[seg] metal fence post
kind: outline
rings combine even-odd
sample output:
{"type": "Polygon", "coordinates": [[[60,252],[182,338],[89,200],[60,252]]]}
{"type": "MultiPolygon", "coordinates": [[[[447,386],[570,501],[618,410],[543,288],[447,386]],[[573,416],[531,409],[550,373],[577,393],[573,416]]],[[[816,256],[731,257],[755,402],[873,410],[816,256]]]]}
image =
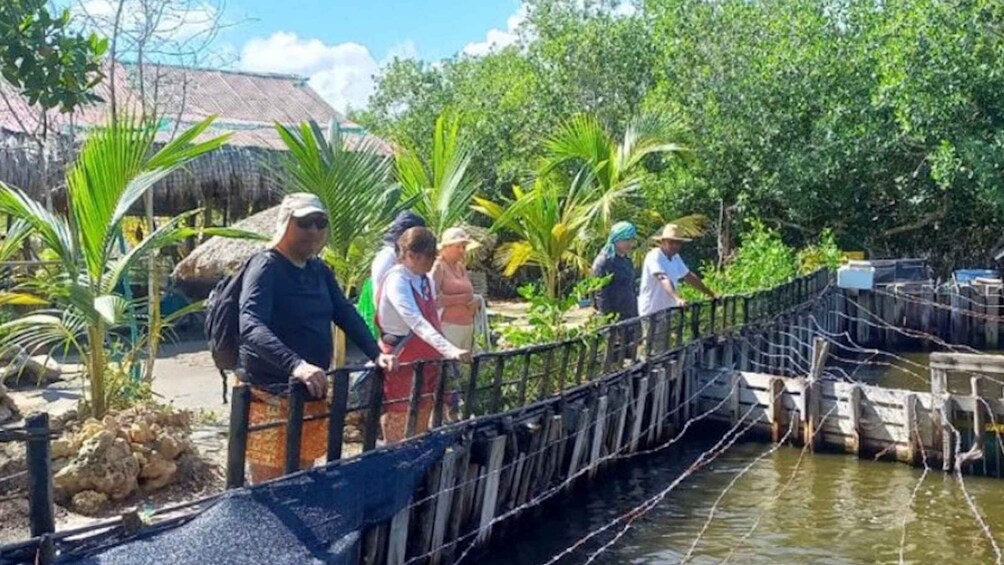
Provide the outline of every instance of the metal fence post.
{"type": "Polygon", "coordinates": [[[229,427],[228,449],[226,479],[226,489],[243,487],[245,481],[245,473],[246,453],[249,431],[249,416],[251,397],[251,387],[246,384],[238,384],[231,389],[231,409],[229,427]]]}
{"type": "Polygon", "coordinates": [[[43,412],[30,415],[26,418],[25,427],[28,437],[26,444],[26,458],[28,477],[30,532],[32,538],[55,532],[53,501],[53,487],[51,467],[51,454],[49,432],[49,415],[43,412]]]}

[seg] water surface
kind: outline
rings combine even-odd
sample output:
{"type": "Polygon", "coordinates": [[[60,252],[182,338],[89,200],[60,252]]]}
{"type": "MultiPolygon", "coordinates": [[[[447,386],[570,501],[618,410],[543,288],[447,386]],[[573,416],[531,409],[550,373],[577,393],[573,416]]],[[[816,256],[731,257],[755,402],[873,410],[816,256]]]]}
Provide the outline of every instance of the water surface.
{"type": "MultiPolygon", "coordinates": [[[[708,528],[696,544],[692,563],[719,563],[731,554],[730,563],[899,563],[901,552],[907,563],[993,563],[995,553],[978,526],[956,479],[933,469],[920,484],[923,470],[895,463],[860,460],[853,456],[807,453],[800,459],[803,449],[785,446],[758,462],[723,497],[708,528]]],[[[703,442],[623,464],[559,503],[552,504],[539,515],[505,537],[489,556],[476,561],[488,565],[526,565],[546,563],[550,558],[667,487],[711,442],[703,442]]],[[[717,498],[737,473],[771,446],[749,443],[737,445],[682,483],[640,520],[620,541],[595,559],[596,564],[651,564],[678,563],[697,538],[717,498]]],[[[1004,540],[1004,485],[997,479],[965,477],[965,483],[1000,545],[1004,540]]],[[[583,563],[621,528],[612,528],[557,563],[583,563]]]]}

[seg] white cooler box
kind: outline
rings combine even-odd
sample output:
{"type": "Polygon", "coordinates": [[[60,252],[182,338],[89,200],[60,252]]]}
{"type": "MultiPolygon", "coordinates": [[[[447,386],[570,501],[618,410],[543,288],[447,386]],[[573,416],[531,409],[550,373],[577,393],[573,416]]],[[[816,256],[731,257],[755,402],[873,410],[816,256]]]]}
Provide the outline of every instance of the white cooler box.
{"type": "Polygon", "coordinates": [[[874,286],[875,268],[869,261],[850,261],[849,263],[840,267],[837,274],[837,281],[838,287],[846,289],[863,290],[872,290],[874,286]]]}

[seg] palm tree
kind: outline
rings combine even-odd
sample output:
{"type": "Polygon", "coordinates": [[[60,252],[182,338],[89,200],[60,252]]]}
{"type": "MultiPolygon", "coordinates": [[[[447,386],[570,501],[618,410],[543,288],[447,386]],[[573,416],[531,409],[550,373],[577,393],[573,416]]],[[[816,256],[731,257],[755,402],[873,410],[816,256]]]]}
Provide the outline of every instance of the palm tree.
{"type": "Polygon", "coordinates": [[[583,256],[575,251],[589,220],[584,207],[576,201],[574,197],[566,194],[561,187],[550,179],[538,178],[531,190],[525,191],[517,186],[513,188],[514,199],[509,202],[500,204],[476,196],[474,209],[493,219],[493,231],[505,231],[516,235],[518,239],[501,244],[496,253],[496,263],[505,276],[512,276],[523,266],[537,266],[541,271],[547,296],[551,298],[557,298],[559,278],[563,269],[569,266],[586,268],[583,256]]]}
{"type": "MultiPolygon", "coordinates": [[[[671,119],[651,114],[632,119],[620,143],[614,139],[595,117],[584,115],[575,116],[559,128],[555,135],[546,142],[547,155],[541,167],[541,176],[569,167],[575,172],[568,191],[582,202],[590,224],[600,232],[606,232],[614,221],[616,205],[631,208],[630,201],[637,193],[644,175],[642,163],[648,156],[659,155],[687,158],[691,152],[684,145],[670,139],[681,135],[679,126],[671,119]]],[[[676,220],[685,231],[700,232],[700,225],[690,216],[676,220]]]]}
{"type": "Polygon", "coordinates": [[[328,242],[323,257],[333,268],[339,283],[348,293],[368,277],[370,263],[379,246],[380,237],[386,230],[396,210],[399,192],[390,181],[391,160],[377,152],[377,146],[367,141],[351,152],[344,146],[341,134],[334,123],[326,134],[315,122],[306,122],[294,129],[278,123],[274,124],[289,152],[283,156],[279,172],[284,189],[290,192],[307,192],[317,195],[324,204],[329,214],[328,242]]]}
{"type": "Polygon", "coordinates": [[[396,174],[404,198],[412,201],[412,209],[425,220],[427,225],[438,234],[464,220],[469,212],[469,206],[477,186],[476,181],[467,174],[471,159],[471,152],[460,136],[460,120],[456,118],[449,119],[443,114],[436,119],[431,160],[426,164],[414,147],[403,147],[396,156],[396,174]]]}
{"type": "MultiPolygon", "coordinates": [[[[50,211],[20,190],[0,183],[0,211],[10,214],[29,227],[31,232],[58,259],[60,273],[43,284],[23,286],[23,293],[37,297],[50,306],[0,326],[4,344],[14,344],[31,351],[61,347],[80,354],[86,365],[91,413],[100,419],[106,411],[109,399],[105,389],[105,376],[108,365],[109,331],[129,321],[131,304],[116,290],[124,275],[152,253],[166,246],[178,243],[199,232],[185,226],[186,221],[200,211],[193,210],[169,220],[126,253],[116,258],[114,251],[121,235],[121,224],[126,215],[155,184],[194,159],[218,148],[226,142],[227,135],[196,142],[214,120],[210,117],[192,127],[159,149],[155,149],[156,122],[121,118],[91,132],[66,176],[67,214],[63,216],[50,211]]],[[[213,235],[243,237],[248,235],[225,229],[211,229],[213,235]]]]}

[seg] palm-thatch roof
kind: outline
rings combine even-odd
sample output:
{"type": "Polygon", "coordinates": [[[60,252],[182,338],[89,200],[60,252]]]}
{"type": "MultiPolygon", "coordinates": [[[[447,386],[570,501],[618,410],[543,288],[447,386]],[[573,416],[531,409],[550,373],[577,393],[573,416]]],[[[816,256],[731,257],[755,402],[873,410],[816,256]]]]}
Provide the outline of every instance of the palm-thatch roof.
{"type": "MultiPolygon", "coordinates": [[[[197,247],[184,259],[176,265],[173,276],[176,280],[192,285],[213,284],[225,276],[233,273],[249,258],[257,252],[265,248],[267,242],[261,241],[213,237],[197,247]]],[[[276,206],[257,213],[234,224],[232,228],[257,233],[268,238],[273,235],[280,207],[276,206]]]]}
{"type": "MultiPolygon", "coordinates": [[[[158,215],[172,215],[199,207],[210,207],[225,212],[225,217],[239,218],[277,203],[279,195],[272,172],[277,156],[285,149],[273,126],[276,122],[289,125],[312,120],[324,125],[336,124],[349,148],[366,145],[388,155],[393,152],[390,144],[371,135],[333,109],[311,89],[304,78],[295,76],[146,64],[141,73],[136,65],[118,65],[115,69],[117,98],[121,108],[136,108],[143,99],[160,114],[158,141],[167,141],[179,131],[214,114],[218,118],[203,137],[230,133],[229,145],[197,160],[160,183],[154,190],[154,205],[158,215]]],[[[43,121],[38,110],[31,107],[13,88],[0,81],[0,181],[22,188],[41,201],[46,190],[59,185],[65,163],[73,158],[74,148],[88,129],[104,122],[109,111],[108,102],[93,103],[69,116],[53,111],[45,117],[46,126],[58,133],[56,147],[48,152],[44,167],[38,146],[31,141],[43,121]]],[[[111,99],[110,81],[106,79],[95,91],[103,100],[111,99]]]]}

